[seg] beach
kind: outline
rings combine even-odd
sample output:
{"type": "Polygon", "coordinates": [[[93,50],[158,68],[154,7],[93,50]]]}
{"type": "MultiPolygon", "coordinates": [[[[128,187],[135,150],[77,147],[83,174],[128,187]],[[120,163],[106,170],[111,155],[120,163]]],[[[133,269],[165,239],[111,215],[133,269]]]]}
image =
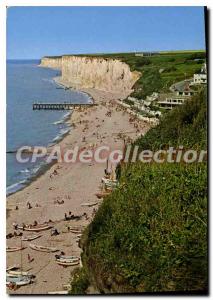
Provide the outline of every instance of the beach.
{"type": "MultiPolygon", "coordinates": [[[[101,177],[104,177],[104,170],[106,167],[106,163],[98,163],[94,161],[90,163],[83,163],[79,161],[73,163],[57,162],[42,175],[35,180],[28,186],[22,190],[10,195],[7,199],[7,207],[8,211],[7,222],[7,234],[15,232],[12,223],[25,224],[32,224],[36,220],[39,224],[52,220],[55,228],[61,233],[56,236],[51,236],[50,230],[42,231],[41,237],[32,242],[33,244],[51,247],[55,247],[67,255],[71,255],[80,256],[81,250],[78,245],[78,239],[75,233],[67,231],[67,226],[79,226],[84,227],[88,225],[91,221],[102,200],[97,198],[95,194],[100,190],[101,177]],[[78,220],[64,221],[64,214],[71,211],[75,215],[82,216],[78,220]],[[95,206],[82,206],[83,203],[91,203],[95,206]],[[31,204],[32,208],[28,210],[27,203],[31,204]],[[18,210],[14,209],[18,205],[18,210]],[[64,203],[58,204],[63,200],[64,203]],[[85,212],[87,217],[83,216],[85,212]]],[[[130,122],[130,114],[125,111],[125,109],[118,105],[117,100],[123,100],[127,95],[127,93],[111,93],[93,89],[84,89],[82,91],[90,95],[97,105],[82,109],[75,109],[69,121],[72,128],[70,132],[59,144],[63,150],[72,149],[76,146],[86,149],[89,149],[103,145],[108,145],[112,149],[123,149],[124,145],[124,141],[131,141],[146,133],[150,126],[149,124],[136,119],[130,122]]],[[[23,271],[29,271],[36,276],[35,282],[29,285],[23,286],[16,290],[6,290],[11,294],[46,294],[52,291],[58,291],[63,290],[63,284],[67,284],[70,282],[71,274],[75,267],[64,267],[57,264],[55,260],[55,254],[61,252],[51,253],[40,252],[29,248],[30,241],[23,241],[21,244],[21,237],[14,237],[7,240],[7,246],[13,247],[22,245],[25,249],[20,251],[7,253],[7,267],[17,264],[22,267],[23,271]],[[33,262],[28,262],[28,254],[33,258],[33,262]]],[[[24,236],[29,235],[29,232],[23,231],[24,236]]]]}

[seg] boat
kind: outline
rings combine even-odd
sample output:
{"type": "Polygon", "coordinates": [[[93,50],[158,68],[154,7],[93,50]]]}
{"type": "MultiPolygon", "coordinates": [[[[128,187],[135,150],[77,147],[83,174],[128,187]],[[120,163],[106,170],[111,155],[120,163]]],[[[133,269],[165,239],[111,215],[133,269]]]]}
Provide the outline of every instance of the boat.
{"type": "Polygon", "coordinates": [[[48,292],[48,294],[53,295],[63,295],[68,294],[68,290],[64,290],[60,291],[56,291],[48,292]]]}
{"type": "Polygon", "coordinates": [[[7,274],[6,279],[6,285],[8,286],[12,285],[21,286],[27,285],[33,282],[32,278],[31,278],[28,276],[21,276],[23,275],[17,276],[8,276],[7,274]]]}
{"type": "Polygon", "coordinates": [[[38,235],[40,234],[36,235],[22,237],[22,241],[31,241],[36,239],[42,236],[43,235],[38,235]]]}
{"type": "Polygon", "coordinates": [[[56,255],[55,258],[56,256],[56,260],[57,262],[68,263],[77,262],[81,259],[79,257],[75,256],[68,256],[56,255]]]}
{"type": "Polygon", "coordinates": [[[7,271],[7,273],[6,273],[8,276],[15,277],[22,275],[23,276],[28,276],[29,274],[29,272],[27,271],[14,271],[10,270],[12,271],[7,271]]]}
{"type": "Polygon", "coordinates": [[[75,234],[81,234],[82,233],[82,229],[80,229],[70,228],[70,232],[74,233],[75,234]]]}
{"type": "Polygon", "coordinates": [[[8,247],[7,245],[6,250],[6,252],[13,252],[22,250],[26,248],[27,247],[8,247]]]}
{"type": "Polygon", "coordinates": [[[19,226],[18,224],[17,228],[21,230],[26,231],[38,232],[46,230],[51,229],[53,226],[46,224],[40,224],[36,225],[27,225],[23,227],[24,226],[19,226]]]}
{"type": "Polygon", "coordinates": [[[6,268],[6,271],[8,271],[20,269],[20,266],[15,264],[16,265],[9,266],[11,267],[6,268]]]}
{"type": "Polygon", "coordinates": [[[90,202],[86,203],[82,203],[81,206],[86,206],[90,207],[94,206],[98,204],[98,202],[93,202],[89,203],[90,202]]]}
{"type": "Polygon", "coordinates": [[[59,255],[55,255],[56,259],[63,259],[68,260],[77,259],[81,259],[77,256],[71,256],[59,255]]]}
{"type": "Polygon", "coordinates": [[[60,251],[56,248],[52,247],[41,246],[41,245],[30,244],[29,247],[34,250],[44,252],[55,252],[60,251]]]}
{"type": "Polygon", "coordinates": [[[56,260],[57,262],[57,264],[67,267],[68,266],[72,266],[77,265],[81,262],[79,260],[77,261],[64,261],[56,260]]]}

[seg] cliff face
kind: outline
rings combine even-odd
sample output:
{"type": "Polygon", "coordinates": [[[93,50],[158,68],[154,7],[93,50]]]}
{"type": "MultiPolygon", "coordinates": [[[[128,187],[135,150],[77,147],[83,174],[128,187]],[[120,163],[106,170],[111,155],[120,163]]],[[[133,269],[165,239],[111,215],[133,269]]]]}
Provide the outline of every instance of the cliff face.
{"type": "Polygon", "coordinates": [[[140,77],[140,72],[131,72],[128,65],[118,60],[107,59],[96,57],[61,56],[63,57],[60,59],[56,58],[44,58],[41,62],[41,66],[49,67],[54,68],[58,67],[62,72],[61,78],[61,82],[68,86],[78,88],[92,88],[101,90],[105,91],[116,92],[126,92],[131,90],[134,84],[140,77]]]}
{"type": "Polygon", "coordinates": [[[62,65],[62,57],[43,57],[41,60],[40,66],[45,67],[47,67],[57,69],[61,69],[62,65]]]}

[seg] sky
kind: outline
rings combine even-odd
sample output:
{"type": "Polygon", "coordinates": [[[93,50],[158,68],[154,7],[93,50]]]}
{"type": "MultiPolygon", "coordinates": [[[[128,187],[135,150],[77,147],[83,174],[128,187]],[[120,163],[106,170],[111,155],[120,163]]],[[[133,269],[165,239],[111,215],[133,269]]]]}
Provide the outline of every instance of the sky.
{"type": "Polygon", "coordinates": [[[102,53],[152,51],[165,50],[188,50],[205,49],[205,36],[204,13],[203,7],[9,7],[7,13],[7,59],[25,59],[40,58],[47,55],[102,53]]]}

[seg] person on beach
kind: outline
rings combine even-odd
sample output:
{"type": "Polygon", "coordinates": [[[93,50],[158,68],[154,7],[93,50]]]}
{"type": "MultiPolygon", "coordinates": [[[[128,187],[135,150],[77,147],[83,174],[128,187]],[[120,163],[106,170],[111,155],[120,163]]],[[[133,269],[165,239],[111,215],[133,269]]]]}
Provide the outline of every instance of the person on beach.
{"type": "Polygon", "coordinates": [[[54,175],[58,175],[58,173],[56,169],[55,169],[53,173],[54,175]]]}
{"type": "Polygon", "coordinates": [[[18,224],[14,222],[13,224],[12,224],[15,230],[19,229],[18,228],[18,224]]]}
{"type": "Polygon", "coordinates": [[[55,228],[51,230],[51,236],[55,236],[60,234],[56,228],[55,228]]]}
{"type": "Polygon", "coordinates": [[[87,221],[89,218],[86,212],[85,214],[84,212],[83,216],[84,216],[87,221]]]}
{"type": "Polygon", "coordinates": [[[31,202],[27,202],[27,208],[30,209],[32,208],[31,204],[29,203],[31,202]]]}
{"type": "Polygon", "coordinates": [[[34,261],[34,258],[30,256],[30,254],[27,255],[28,259],[28,263],[32,263],[30,262],[34,261]]]}

